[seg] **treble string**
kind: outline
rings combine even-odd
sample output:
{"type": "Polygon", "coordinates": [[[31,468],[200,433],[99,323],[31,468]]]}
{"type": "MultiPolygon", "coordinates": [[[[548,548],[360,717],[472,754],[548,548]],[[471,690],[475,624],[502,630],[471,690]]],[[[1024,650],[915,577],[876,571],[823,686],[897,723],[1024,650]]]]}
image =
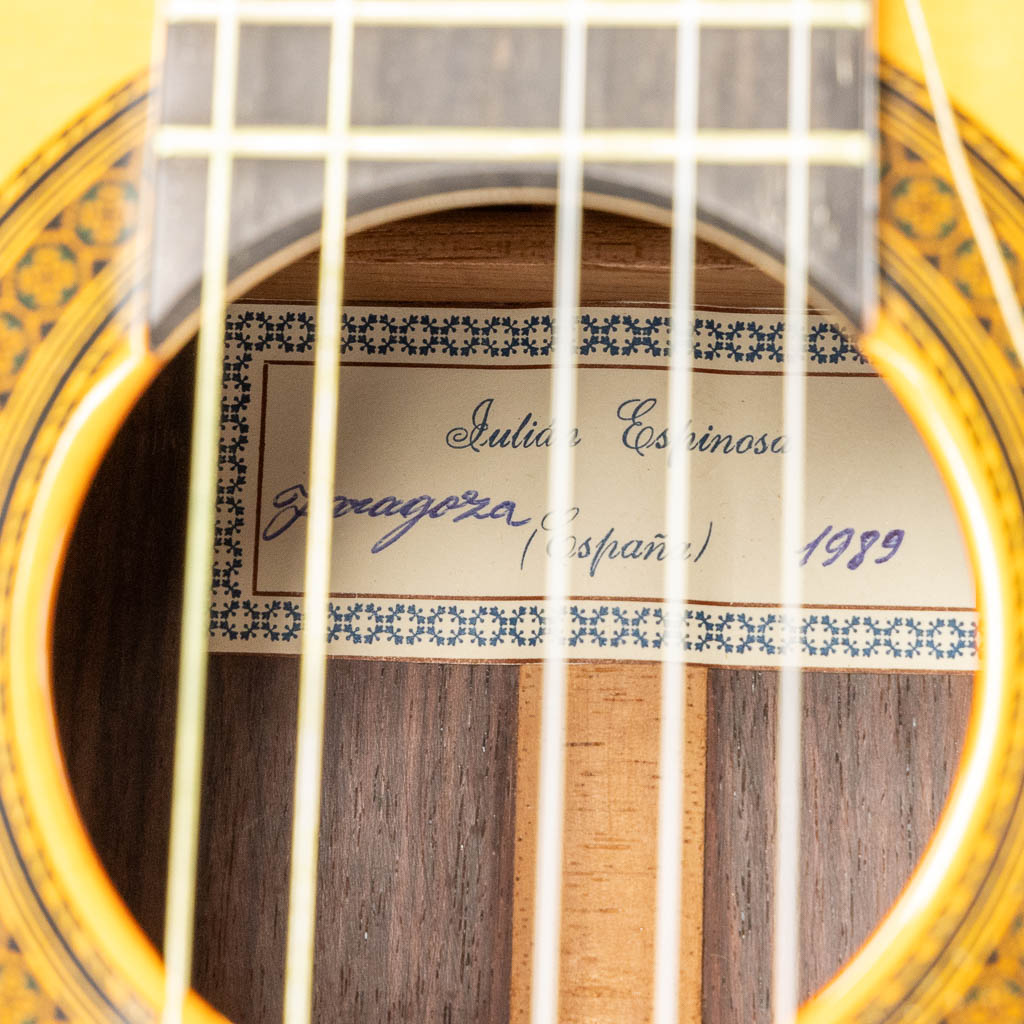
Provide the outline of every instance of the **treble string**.
{"type": "Polygon", "coordinates": [[[772,992],[774,1024],[788,1024],[795,1019],[799,1000],[799,862],[800,856],[802,675],[800,665],[800,615],[803,593],[797,554],[803,536],[806,434],[806,390],[805,357],[807,323],[809,218],[809,165],[807,146],[810,124],[811,55],[810,0],[793,0],[790,30],[788,129],[792,147],[787,167],[784,360],[783,393],[785,449],[782,468],[781,581],[780,615],[782,632],[783,662],[778,683],[776,746],[776,829],[772,992]]]}
{"type": "Polygon", "coordinates": [[[318,291],[317,331],[314,358],[314,379],[302,632],[284,1000],[284,1024],[307,1024],[311,1020],[322,777],[323,738],[326,694],[326,668],[337,426],[348,163],[346,140],[350,119],[353,13],[351,0],[334,0],[327,119],[328,134],[332,144],[324,160],[324,197],[318,291]]]}
{"type": "MultiPolygon", "coordinates": [[[[677,1024],[679,1017],[683,859],[685,855],[684,835],[686,603],[689,570],[684,551],[689,526],[691,457],[688,444],[679,441],[671,448],[666,469],[665,523],[666,551],[663,580],[663,654],[661,678],[658,821],[653,1024],[677,1024]]],[[[692,391],[690,330],[694,317],[694,255],[696,224],[697,163],[695,145],[697,131],[700,27],[696,0],[680,0],[676,45],[675,128],[678,151],[673,168],[668,395],[668,437],[682,440],[691,417],[692,391]]]]}
{"type": "Polygon", "coordinates": [[[217,482],[225,301],[227,278],[229,219],[233,163],[230,142],[235,114],[239,25],[236,0],[223,0],[217,19],[211,121],[212,142],[208,156],[203,261],[187,521],[181,649],[179,668],[164,939],[165,985],[162,1024],[180,1024],[190,983],[193,942],[196,869],[200,807],[213,546],[217,482]]]}
{"type": "MultiPolygon", "coordinates": [[[[565,551],[573,492],[573,453],[570,433],[576,412],[576,355],[581,251],[586,33],[585,0],[566,0],[563,27],[560,112],[562,147],[559,158],[556,215],[554,316],[551,415],[557,425],[554,442],[549,450],[547,492],[548,510],[554,512],[551,551],[565,551]]],[[[569,560],[557,557],[547,559],[545,585],[544,636],[539,767],[538,815],[531,984],[531,1024],[557,1024],[559,985],[564,812],[567,673],[565,655],[565,625],[570,582],[569,560]]]]}

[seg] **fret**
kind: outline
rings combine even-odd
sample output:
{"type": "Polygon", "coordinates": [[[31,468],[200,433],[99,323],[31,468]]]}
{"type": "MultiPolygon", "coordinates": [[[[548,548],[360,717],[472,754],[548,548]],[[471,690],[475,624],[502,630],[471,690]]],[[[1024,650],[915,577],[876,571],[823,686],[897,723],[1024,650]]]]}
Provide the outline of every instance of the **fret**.
{"type": "MultiPolygon", "coordinates": [[[[154,149],[159,157],[207,157],[226,147],[235,157],[298,160],[322,159],[342,147],[350,159],[370,161],[532,162],[559,161],[567,144],[559,130],[470,128],[466,129],[405,127],[353,128],[344,140],[324,130],[293,128],[236,128],[233,132],[221,133],[202,127],[166,125],[157,130],[154,149]]],[[[871,161],[873,149],[869,133],[861,130],[812,131],[794,140],[787,131],[734,129],[698,131],[692,146],[698,164],[739,165],[783,164],[799,157],[814,165],[862,167],[871,161]]],[[[579,142],[584,161],[620,164],[663,164],[675,161],[679,145],[672,131],[618,129],[583,131],[579,142]]]]}
{"type": "MultiPolygon", "coordinates": [[[[510,26],[527,27],[564,26],[566,19],[565,4],[554,0],[354,0],[353,17],[357,24],[446,27],[463,26],[510,26]]],[[[792,4],[786,0],[707,0],[684,6],[673,0],[594,0],[584,5],[583,18],[589,26],[620,27],[671,27],[690,21],[706,27],[784,28],[793,24],[792,4]]],[[[329,24],[334,0],[245,0],[237,5],[240,19],[246,23],[281,24],[329,24]]],[[[807,15],[813,27],[862,29],[870,25],[871,5],[865,0],[815,0],[807,15]]],[[[218,0],[172,0],[164,16],[169,23],[215,20],[219,15],[218,0]]]]}

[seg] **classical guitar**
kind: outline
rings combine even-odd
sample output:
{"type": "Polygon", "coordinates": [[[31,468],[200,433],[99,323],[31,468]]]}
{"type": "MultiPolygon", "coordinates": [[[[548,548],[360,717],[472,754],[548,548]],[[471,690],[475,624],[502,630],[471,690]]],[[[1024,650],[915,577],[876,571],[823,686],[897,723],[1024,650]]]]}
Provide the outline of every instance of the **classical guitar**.
{"type": "MultiPolygon", "coordinates": [[[[960,1022],[1024,1017],[1024,752],[1018,720],[1024,679],[1024,523],[1019,268],[1024,246],[1024,172],[992,139],[949,107],[917,2],[908,3],[928,82],[872,62],[870,4],[857,0],[506,3],[298,0],[178,0],[165,7],[159,72],[115,91],[60,135],[0,192],[0,1021],[353,1021],[960,1022]],[[813,522],[814,413],[831,387],[878,387],[882,377],[921,434],[965,537],[977,610],[939,597],[947,560],[908,599],[820,598],[811,569],[861,581],[872,567],[900,578],[913,541],[901,522],[813,522]],[[686,536],[708,483],[693,474],[704,451],[738,463],[736,489],[757,477],[739,457],[776,459],[773,500],[737,521],[769,524],[771,600],[700,590],[722,520],[686,536]],[[435,472],[414,443],[429,393],[450,399],[443,452],[530,451],[541,516],[528,509],[511,469],[505,491],[355,491],[382,408],[409,433],[386,432],[363,469],[435,472]],[[653,528],[642,540],[582,538],[584,496],[625,489],[623,465],[654,466],[653,528]],[[750,385],[779,401],[774,434],[692,426],[709,390],[750,385]],[[585,465],[588,404],[604,379],[620,449],[585,465]],[[472,518],[517,539],[518,572],[536,568],[537,591],[510,588],[497,566],[495,531],[470,548],[472,518]],[[383,584],[338,538],[368,527],[403,577],[383,584]],[[650,566],[656,595],[615,590],[627,557],[650,566]],[[615,390],[642,371],[657,398],[615,390]],[[293,451],[278,425],[301,423],[293,451]],[[253,492],[256,530],[239,510],[253,492]],[[503,400],[526,414],[503,423],[503,400]]],[[[859,507],[875,515],[888,498],[868,493],[859,507]]]]}

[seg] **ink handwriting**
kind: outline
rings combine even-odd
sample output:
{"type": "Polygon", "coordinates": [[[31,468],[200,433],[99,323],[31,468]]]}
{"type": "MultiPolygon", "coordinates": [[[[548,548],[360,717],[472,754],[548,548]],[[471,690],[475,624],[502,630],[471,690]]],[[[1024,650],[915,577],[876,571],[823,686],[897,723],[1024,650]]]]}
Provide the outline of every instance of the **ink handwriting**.
{"type": "MultiPolygon", "coordinates": [[[[479,401],[473,410],[469,425],[457,425],[446,431],[445,440],[448,447],[458,450],[469,450],[478,453],[485,449],[509,449],[549,448],[558,443],[560,429],[554,420],[539,429],[539,422],[530,410],[523,416],[515,428],[504,426],[492,426],[491,418],[495,398],[489,397],[479,401]]],[[[573,447],[579,444],[581,439],[578,428],[574,427],[568,433],[569,444],[573,447]]]]}
{"type": "MultiPolygon", "coordinates": [[[[704,433],[698,433],[690,419],[679,438],[691,452],[747,455],[783,454],[787,448],[785,435],[774,435],[769,431],[760,434],[716,431],[714,424],[708,424],[704,433]]],[[[661,429],[647,421],[659,402],[653,397],[626,399],[616,409],[617,418],[626,424],[621,435],[622,445],[643,458],[649,449],[660,450],[669,449],[669,456],[676,440],[670,436],[667,428],[661,429]]]]}
{"type": "MultiPolygon", "coordinates": [[[[832,533],[833,525],[827,525],[818,535],[800,550],[802,557],[799,564],[804,567],[828,535],[833,534],[824,545],[824,552],[827,556],[821,563],[821,567],[827,567],[837,562],[847,551],[856,533],[852,527],[847,527],[832,533]]],[[[859,548],[846,563],[846,569],[855,570],[862,565],[868,552],[881,536],[878,530],[871,529],[859,533],[859,548]]],[[[892,529],[887,532],[881,542],[881,548],[889,553],[873,559],[874,564],[884,564],[894,557],[902,544],[905,536],[905,529],[892,529]]]]}
{"type": "MultiPolygon", "coordinates": [[[[611,526],[598,538],[595,534],[583,536],[570,532],[564,535],[564,545],[559,553],[554,536],[544,540],[544,535],[554,533],[556,521],[552,512],[548,512],[541,519],[538,527],[533,530],[525,542],[520,560],[520,571],[524,570],[527,555],[534,540],[539,534],[547,556],[586,560],[588,575],[593,579],[604,559],[612,560],[663,561],[669,555],[665,533],[657,532],[648,538],[627,537],[617,533],[615,525],[611,526]]],[[[703,543],[694,555],[691,542],[685,541],[679,556],[685,561],[698,562],[706,551],[711,540],[714,523],[709,521],[703,543]]],[[[580,507],[574,507],[567,512],[566,528],[570,527],[580,514],[580,507]]]]}
{"type": "MultiPolygon", "coordinates": [[[[333,518],[340,518],[348,514],[390,518],[398,516],[401,521],[377,540],[370,550],[375,554],[382,552],[399,540],[424,519],[439,519],[453,513],[452,522],[459,523],[469,520],[496,520],[514,528],[525,526],[531,521],[530,517],[516,519],[516,503],[511,500],[495,501],[471,488],[458,495],[452,494],[438,499],[426,494],[407,499],[389,495],[379,499],[372,497],[355,498],[343,495],[335,496],[333,503],[333,518]]],[[[273,499],[274,513],[262,531],[262,540],[271,541],[281,536],[301,518],[307,515],[308,499],[305,487],[300,483],[282,489],[273,499]]]]}

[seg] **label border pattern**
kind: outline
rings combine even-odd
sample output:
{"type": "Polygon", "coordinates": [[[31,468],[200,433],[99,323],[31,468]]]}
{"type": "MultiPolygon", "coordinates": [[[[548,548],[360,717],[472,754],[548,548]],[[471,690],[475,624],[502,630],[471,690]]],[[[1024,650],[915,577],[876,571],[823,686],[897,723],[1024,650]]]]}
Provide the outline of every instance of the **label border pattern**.
{"type": "MultiPolygon", "coordinates": [[[[233,307],[226,314],[217,515],[210,626],[211,650],[231,650],[238,641],[288,653],[297,649],[302,623],[301,602],[285,598],[255,599],[242,586],[246,508],[242,496],[249,475],[253,363],[260,352],[294,357],[311,354],[315,339],[315,310],[299,307],[233,307]]],[[[415,599],[384,601],[363,598],[329,605],[328,641],[331,654],[512,660],[536,658],[544,645],[544,602],[447,600],[434,604],[415,599]]],[[[349,308],[342,316],[342,358],[371,357],[382,362],[435,359],[530,362],[550,355],[552,314],[535,310],[430,310],[349,308]]],[[[972,668],[977,658],[977,615],[970,613],[818,609],[804,607],[799,630],[799,657],[811,666],[931,666],[943,670],[972,668]]],[[[696,604],[686,609],[686,656],[743,665],[778,664],[793,646],[780,611],[739,604],[722,609],[696,604]]],[[[655,603],[579,600],[567,608],[567,655],[596,658],[655,658],[662,645],[662,607],[655,603]]],[[[730,319],[702,312],[695,319],[691,352],[694,364],[718,369],[781,368],[783,323],[778,317],[730,319]]],[[[661,311],[582,310],[580,316],[580,362],[666,360],[669,317],[661,311]]],[[[851,372],[873,372],[841,328],[825,319],[812,319],[807,327],[807,365],[851,372]]]]}

